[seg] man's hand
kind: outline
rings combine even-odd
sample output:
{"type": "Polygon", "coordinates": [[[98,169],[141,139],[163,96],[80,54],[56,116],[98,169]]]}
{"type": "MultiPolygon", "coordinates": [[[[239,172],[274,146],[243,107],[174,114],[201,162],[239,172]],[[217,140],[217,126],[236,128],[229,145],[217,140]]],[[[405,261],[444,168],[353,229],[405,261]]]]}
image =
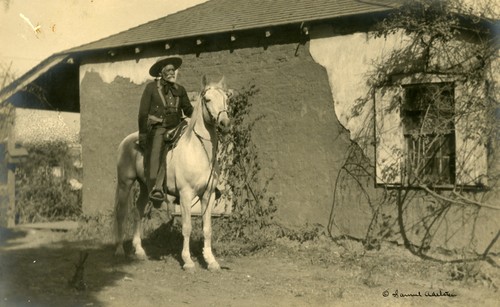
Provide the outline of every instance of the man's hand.
{"type": "Polygon", "coordinates": [[[139,147],[143,150],[147,149],[146,148],[147,136],[147,134],[139,134],[139,140],[138,138],[139,147]]]}

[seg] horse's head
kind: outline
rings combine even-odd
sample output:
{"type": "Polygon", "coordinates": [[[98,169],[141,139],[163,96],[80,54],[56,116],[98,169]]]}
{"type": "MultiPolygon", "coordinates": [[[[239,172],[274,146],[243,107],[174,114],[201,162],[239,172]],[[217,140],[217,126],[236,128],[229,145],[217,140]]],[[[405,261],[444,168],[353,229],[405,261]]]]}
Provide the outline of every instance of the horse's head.
{"type": "Polygon", "coordinates": [[[203,75],[202,82],[201,102],[203,106],[203,115],[205,122],[219,127],[223,133],[228,133],[230,126],[230,120],[228,114],[228,101],[232,94],[232,90],[228,90],[226,86],[224,77],[217,83],[207,83],[206,77],[203,75]]]}

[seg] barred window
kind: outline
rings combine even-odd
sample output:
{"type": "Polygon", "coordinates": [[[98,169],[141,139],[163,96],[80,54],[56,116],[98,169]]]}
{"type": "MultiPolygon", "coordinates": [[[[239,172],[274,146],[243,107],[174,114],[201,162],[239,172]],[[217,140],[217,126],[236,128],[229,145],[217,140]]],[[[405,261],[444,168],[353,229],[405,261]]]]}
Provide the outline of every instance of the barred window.
{"type": "Polygon", "coordinates": [[[486,86],[465,81],[458,81],[440,76],[426,75],[413,75],[394,78],[394,85],[378,88],[374,95],[375,110],[375,184],[394,186],[402,185],[409,186],[431,185],[444,187],[456,185],[474,187],[480,187],[488,184],[486,139],[480,131],[485,131],[486,120],[486,112],[479,102],[482,98],[486,86]]]}
{"type": "Polygon", "coordinates": [[[405,152],[405,167],[407,185],[422,184],[455,184],[455,131],[454,122],[455,112],[453,88],[453,83],[442,83],[440,84],[424,84],[412,85],[404,87],[404,101],[402,105],[401,119],[403,124],[403,129],[405,152]]]}

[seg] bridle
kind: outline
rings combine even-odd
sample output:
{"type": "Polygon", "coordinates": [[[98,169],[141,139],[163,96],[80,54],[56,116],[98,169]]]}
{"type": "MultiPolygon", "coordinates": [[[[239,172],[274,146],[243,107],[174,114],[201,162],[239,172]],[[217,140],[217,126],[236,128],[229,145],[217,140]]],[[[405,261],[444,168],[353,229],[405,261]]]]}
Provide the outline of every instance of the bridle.
{"type": "MultiPolygon", "coordinates": [[[[201,102],[203,107],[207,112],[210,118],[211,123],[205,123],[212,126],[217,125],[220,115],[224,112],[228,115],[227,104],[227,98],[228,96],[222,89],[213,87],[206,87],[200,94],[201,102]],[[208,102],[205,96],[206,92],[211,89],[219,90],[218,91],[223,93],[223,95],[227,97],[224,101],[224,108],[219,112],[215,118],[208,108],[207,104],[208,102]]],[[[209,179],[207,180],[207,184],[205,187],[205,191],[201,194],[204,194],[210,182],[214,175],[216,161],[217,161],[216,157],[212,157],[212,164],[210,168],[210,172],[209,179]]],[[[208,152],[203,141],[212,141],[209,139],[207,139],[198,134],[195,130],[194,132],[199,140],[206,155],[210,157],[208,152]]],[[[218,141],[215,141],[215,151],[217,154],[218,148],[218,141]]],[[[214,132],[217,133],[217,128],[214,132]]],[[[193,207],[197,202],[191,206],[193,207]]],[[[208,206],[204,209],[207,210],[208,206]]]]}
{"type": "MultiPolygon", "coordinates": [[[[213,87],[206,87],[200,94],[201,102],[203,107],[207,112],[210,118],[211,123],[205,123],[211,126],[215,126],[218,122],[220,115],[225,112],[227,114],[228,114],[227,105],[226,101],[228,96],[222,89],[213,87]],[[211,89],[214,89],[218,91],[223,93],[223,95],[227,97],[224,101],[224,108],[220,111],[218,112],[217,117],[214,117],[213,115],[208,108],[207,104],[208,102],[206,98],[205,97],[206,92],[211,89]]],[[[200,141],[203,148],[208,157],[210,157],[210,156],[207,150],[203,141],[212,141],[209,139],[207,139],[202,136],[195,131],[194,132],[195,134],[200,141]]],[[[216,140],[215,145],[215,150],[217,153],[217,149],[218,143],[216,140]]],[[[215,129],[215,133],[217,134],[217,129],[215,129]]],[[[214,162],[215,164],[215,158],[214,160],[213,158],[214,162]]]]}
{"type": "Polygon", "coordinates": [[[209,115],[211,121],[211,125],[216,125],[218,122],[220,115],[225,112],[227,114],[228,114],[227,105],[226,100],[227,102],[227,95],[222,89],[213,87],[207,87],[202,91],[200,95],[201,97],[201,102],[203,107],[205,108],[209,115]],[[224,101],[224,108],[220,111],[218,113],[216,118],[213,114],[212,114],[208,108],[207,104],[208,102],[206,98],[205,97],[206,91],[213,89],[214,89],[218,91],[223,93],[223,94],[226,98],[224,101]]]}

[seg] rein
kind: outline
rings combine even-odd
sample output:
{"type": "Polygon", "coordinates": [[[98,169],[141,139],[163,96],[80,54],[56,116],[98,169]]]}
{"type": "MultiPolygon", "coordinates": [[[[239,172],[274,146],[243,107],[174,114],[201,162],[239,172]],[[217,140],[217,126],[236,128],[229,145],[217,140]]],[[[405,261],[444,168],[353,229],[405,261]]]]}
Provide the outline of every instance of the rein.
{"type": "MultiPolygon", "coordinates": [[[[210,174],[207,183],[203,192],[202,195],[206,192],[211,181],[212,180],[215,168],[215,165],[217,157],[218,145],[218,141],[216,141],[215,144],[215,154],[212,158],[212,160],[210,168],[210,174]]],[[[194,131],[195,134],[199,140],[206,154],[210,161],[208,150],[207,152],[207,150],[203,141],[211,141],[211,139],[208,139],[204,138],[200,135],[194,131]]],[[[198,199],[198,201],[192,205],[192,207],[201,200],[198,199]]]]}
{"type": "MultiPolygon", "coordinates": [[[[218,112],[216,119],[210,111],[207,106],[207,101],[204,96],[209,89],[213,89],[210,87],[205,89],[200,93],[200,97],[202,106],[207,112],[210,118],[211,123],[204,122],[214,128],[219,119],[220,115],[224,112],[228,113],[225,100],[224,103],[224,109],[218,112]]],[[[215,164],[217,160],[218,144],[218,140],[215,140],[215,145],[213,150],[214,154],[212,157],[210,174],[208,180],[202,195],[206,192],[211,181],[213,177],[215,169],[215,164]]],[[[197,133],[195,129],[193,128],[194,133],[200,142],[210,162],[210,155],[203,141],[208,141],[212,142],[212,138],[205,138],[198,133],[197,133]]],[[[193,206],[201,200],[199,198],[196,203],[191,206],[193,206]]],[[[215,133],[217,137],[217,129],[215,129],[215,133]]],[[[207,210],[208,206],[204,209],[207,210]]]]}

